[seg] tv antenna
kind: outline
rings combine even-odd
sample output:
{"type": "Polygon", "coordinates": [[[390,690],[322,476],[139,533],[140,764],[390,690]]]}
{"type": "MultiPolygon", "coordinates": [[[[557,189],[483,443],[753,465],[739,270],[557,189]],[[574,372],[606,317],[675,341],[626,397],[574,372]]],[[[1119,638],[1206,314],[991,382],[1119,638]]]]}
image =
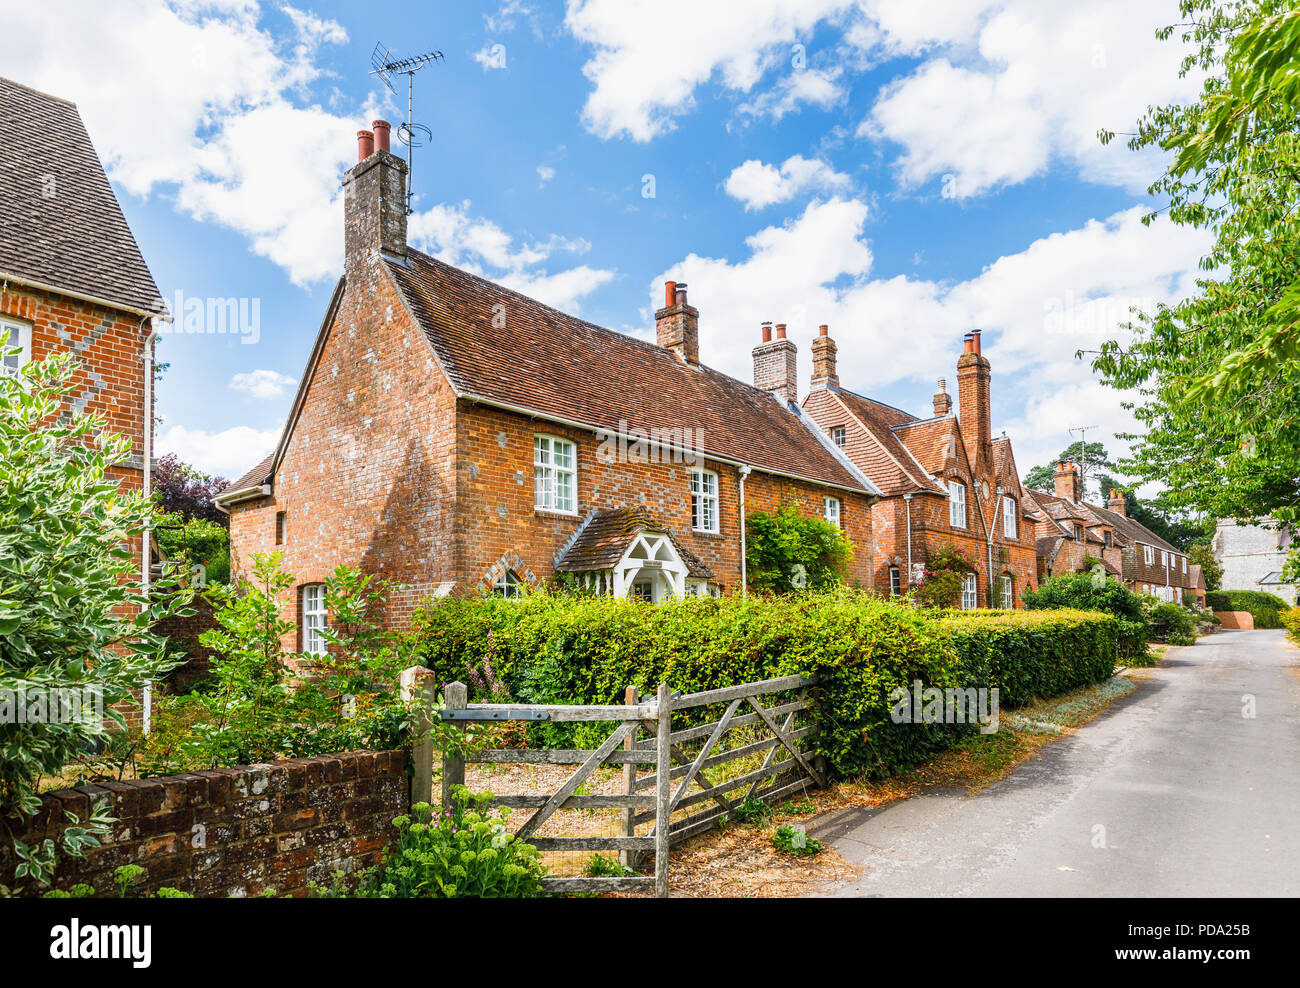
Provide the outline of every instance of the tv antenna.
{"type": "Polygon", "coordinates": [[[1086,441],[1086,432],[1100,428],[1098,426],[1090,425],[1089,426],[1073,427],[1068,430],[1071,435],[1078,431],[1080,438],[1080,485],[1084,496],[1086,496],[1086,460],[1087,456],[1086,441]]]}
{"type": "Polygon", "coordinates": [[[433,137],[431,128],[413,121],[413,81],[415,73],[432,62],[444,60],[442,51],[432,51],[405,58],[394,58],[386,47],[378,41],[371,54],[372,75],[377,75],[395,96],[396,92],[392,79],[393,75],[406,75],[408,84],[408,108],[407,119],[398,127],[398,139],[408,147],[406,157],[408,168],[405,211],[408,216],[412,213],[413,163],[413,149],[430,143],[433,137]]]}

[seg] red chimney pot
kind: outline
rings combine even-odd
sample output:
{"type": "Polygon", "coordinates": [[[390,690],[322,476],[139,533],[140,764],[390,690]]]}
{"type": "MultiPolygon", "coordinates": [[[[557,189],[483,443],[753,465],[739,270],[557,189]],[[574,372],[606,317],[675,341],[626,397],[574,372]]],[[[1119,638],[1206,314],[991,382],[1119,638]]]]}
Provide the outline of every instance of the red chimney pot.
{"type": "Polygon", "coordinates": [[[363,161],[373,154],[375,149],[375,137],[373,132],[368,130],[362,130],[357,132],[358,146],[358,162],[363,161]]]}
{"type": "Polygon", "coordinates": [[[390,152],[390,136],[391,126],[387,121],[381,120],[375,120],[372,124],[374,135],[376,149],[381,151],[390,152]]]}
{"type": "Polygon", "coordinates": [[[675,304],[676,286],[676,282],[671,280],[665,282],[665,307],[671,307],[675,304]]]}
{"type": "Polygon", "coordinates": [[[776,324],[776,333],[778,339],[785,339],[787,326],[786,324],[776,324]]]}
{"type": "Polygon", "coordinates": [[[819,325],[819,335],[823,337],[828,336],[829,327],[825,324],[819,325]]]}

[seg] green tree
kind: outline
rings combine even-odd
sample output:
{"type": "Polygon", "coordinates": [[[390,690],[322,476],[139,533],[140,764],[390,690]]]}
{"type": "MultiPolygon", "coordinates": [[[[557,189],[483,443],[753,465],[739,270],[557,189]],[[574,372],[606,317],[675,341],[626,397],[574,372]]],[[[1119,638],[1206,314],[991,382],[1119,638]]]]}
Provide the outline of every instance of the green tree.
{"type": "MultiPolygon", "coordinates": [[[[42,805],[36,790],[41,777],[59,774],[88,748],[107,741],[111,731],[126,731],[126,721],[113,705],[133,701],[133,691],[161,678],[171,667],[163,641],[149,632],[150,625],[181,606],[170,585],[161,583],[149,598],[144,595],[131,546],[152,523],[153,505],[138,494],[122,491],[111,471],[125,464],[131,453],[129,440],[109,432],[103,419],[94,414],[63,415],[79,365],[66,353],[26,364],[16,375],[0,374],[0,696],[30,708],[35,698],[76,694],[91,701],[92,709],[79,718],[33,723],[0,716],[0,827],[15,830],[42,805]]],[[[12,837],[19,864],[14,877],[48,885],[58,850],[77,856],[103,832],[107,819],[101,813],[66,830],[58,847],[51,838],[31,847],[12,837]]]]}
{"type": "Polygon", "coordinates": [[[839,527],[818,517],[806,517],[796,506],[787,504],[773,514],[758,512],[748,515],[746,522],[746,563],[749,588],[758,592],[786,593],[804,590],[818,590],[842,581],[847,566],[853,555],[852,546],[839,527]]]}
{"type": "MultiPolygon", "coordinates": [[[[1300,103],[1300,11],[1277,1],[1180,0],[1181,23],[1158,32],[1166,40],[1176,32],[1189,49],[1180,71],[1205,75],[1196,101],[1149,108],[1128,143],[1134,151],[1164,150],[1171,164],[1148,191],[1163,203],[1143,220],[1150,224],[1163,214],[1169,222],[1207,230],[1213,240],[1194,293],[1170,305],[1135,314],[1129,342],[1105,342],[1093,363],[1108,384],[1138,393],[1132,409],[1144,428],[1123,468],[1130,476],[1163,482],[1170,508],[1241,519],[1272,515],[1287,523],[1300,523],[1300,253],[1297,249],[1300,199],[1300,145],[1295,126],[1300,103]]],[[[1103,143],[1116,135],[1102,131],[1103,143]]]]}
{"type": "MultiPolygon", "coordinates": [[[[1027,487],[1047,493],[1054,492],[1054,475],[1057,463],[1064,461],[1074,462],[1085,466],[1087,475],[1091,477],[1098,477],[1098,471],[1108,471],[1116,469],[1103,443],[1075,441],[1065,448],[1051,464],[1034,466],[1026,474],[1022,482],[1027,487]]],[[[1103,496],[1107,488],[1102,487],[1103,496]]]]}
{"type": "Polygon", "coordinates": [[[1216,558],[1210,545],[1202,543],[1191,546],[1188,553],[1189,563],[1201,566],[1205,581],[1205,589],[1210,592],[1220,590],[1223,574],[1223,568],[1216,558]]]}

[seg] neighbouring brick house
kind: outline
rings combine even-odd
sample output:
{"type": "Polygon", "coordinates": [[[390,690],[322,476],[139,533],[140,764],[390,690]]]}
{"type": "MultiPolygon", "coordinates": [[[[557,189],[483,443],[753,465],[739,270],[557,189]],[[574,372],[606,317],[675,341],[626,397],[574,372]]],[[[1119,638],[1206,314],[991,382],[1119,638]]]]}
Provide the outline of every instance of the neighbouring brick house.
{"type": "Polygon", "coordinates": [[[401,625],[419,599],[477,587],[507,595],[560,574],[605,592],[660,599],[666,594],[716,593],[741,586],[743,567],[742,514],[790,505],[837,522],[857,549],[849,582],[873,586],[872,504],[879,492],[866,475],[818,429],[797,404],[793,345],[762,348],[755,354],[755,385],[744,384],[699,363],[699,312],[687,302],[686,285],[668,282],[664,306],[656,314],[656,344],[587,323],[425,255],[406,244],[405,163],[389,152],[387,123],[359,134],[359,162],[345,174],[345,263],[276,450],[216,499],[230,515],[233,572],[247,574],[252,553],[278,550],[298,584],[286,610],[306,651],[323,647],[315,631],[324,621],[322,581],[338,564],[350,564],[408,587],[390,600],[390,621],[401,625]]]}
{"type": "Polygon", "coordinates": [[[933,416],[919,418],[841,387],[837,370],[837,347],[825,325],[812,345],[814,360],[812,383],[803,408],[884,494],[873,508],[873,579],[876,585],[901,594],[920,581],[926,561],[938,549],[950,545],[962,551],[978,568],[965,581],[959,603],[961,607],[1019,607],[1024,589],[1036,585],[1035,542],[1031,513],[1035,510],[1019,480],[1009,438],[991,436],[990,363],[981,351],[979,330],[966,335],[957,366],[958,401],[955,407],[942,378],[933,400],[933,416]]]}
{"type": "MultiPolygon", "coordinates": [[[[67,414],[93,412],[103,416],[109,429],[130,439],[133,448],[130,462],[112,471],[124,488],[138,490],[147,483],[143,468],[152,437],[150,406],[154,318],[160,315],[160,294],[110,185],[75,104],[0,77],[0,228],[6,232],[0,239],[0,343],[22,351],[4,358],[2,371],[10,374],[23,364],[59,352],[71,352],[80,364],[67,414]]],[[[142,549],[138,539],[133,548],[139,561],[142,549]]]]}
{"type": "Polygon", "coordinates": [[[1199,568],[1189,562],[1187,555],[1127,515],[1126,501],[1122,493],[1112,489],[1106,508],[1084,502],[1080,468],[1073,462],[1059,462],[1054,474],[1054,494],[1028,491],[1037,508],[1035,519],[1039,580],[1071,572],[1083,571],[1100,562],[1108,574],[1119,578],[1134,591],[1181,603],[1188,597],[1204,600],[1204,581],[1199,568]]]}

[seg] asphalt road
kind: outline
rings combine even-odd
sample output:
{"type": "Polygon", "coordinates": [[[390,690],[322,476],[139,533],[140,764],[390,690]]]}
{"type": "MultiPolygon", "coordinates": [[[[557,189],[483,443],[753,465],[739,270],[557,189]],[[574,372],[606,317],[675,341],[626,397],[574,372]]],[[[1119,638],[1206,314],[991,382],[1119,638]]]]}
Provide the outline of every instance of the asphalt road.
{"type": "Polygon", "coordinates": [[[1224,631],[1171,653],[1136,690],[1070,736],[1046,746],[1002,781],[973,796],[938,790],[876,809],[851,809],[809,828],[811,835],[832,843],[845,858],[868,865],[858,883],[825,891],[834,896],[1184,896],[1300,896],[1300,651],[1289,647],[1281,631],[1224,631]],[[1254,717],[1243,716],[1247,695],[1254,697],[1254,717]]]}

